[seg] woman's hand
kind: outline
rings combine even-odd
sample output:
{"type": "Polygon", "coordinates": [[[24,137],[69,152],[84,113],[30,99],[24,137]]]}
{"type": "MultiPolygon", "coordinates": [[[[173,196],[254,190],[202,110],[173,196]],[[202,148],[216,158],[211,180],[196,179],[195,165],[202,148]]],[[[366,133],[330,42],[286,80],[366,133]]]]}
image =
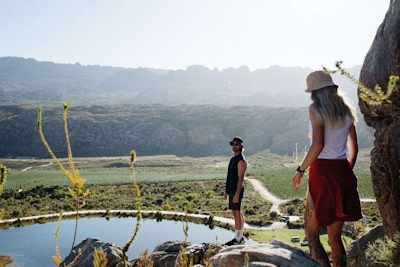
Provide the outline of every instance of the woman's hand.
{"type": "Polygon", "coordinates": [[[302,177],[303,177],[303,174],[300,172],[296,171],[292,179],[292,185],[293,189],[297,191],[298,190],[298,186],[300,185],[302,177]]]}

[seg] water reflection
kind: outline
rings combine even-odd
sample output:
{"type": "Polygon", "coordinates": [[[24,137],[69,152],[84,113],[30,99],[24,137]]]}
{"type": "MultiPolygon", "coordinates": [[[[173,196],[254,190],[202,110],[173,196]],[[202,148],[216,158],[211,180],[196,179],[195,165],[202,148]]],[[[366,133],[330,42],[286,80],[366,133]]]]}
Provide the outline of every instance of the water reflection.
{"type": "MultiPolygon", "coordinates": [[[[47,222],[49,223],[31,225],[20,227],[14,227],[0,230],[0,254],[12,255],[14,262],[6,267],[54,267],[55,265],[52,261],[52,256],[55,255],[55,240],[54,236],[57,225],[57,222],[47,222]]],[[[80,218],[79,223],[76,245],[88,237],[96,237],[103,241],[114,243],[120,246],[124,245],[133,233],[136,223],[136,218],[132,217],[126,217],[124,218],[112,218],[108,219],[102,218],[80,218]]],[[[153,219],[145,219],[141,221],[141,226],[138,234],[128,253],[130,259],[137,257],[145,248],[151,252],[160,243],[169,240],[184,240],[183,224],[179,221],[173,221],[163,220],[160,223],[153,219]]],[[[224,243],[228,240],[232,239],[233,235],[232,231],[217,227],[211,230],[208,226],[191,223],[189,222],[188,241],[193,243],[214,242],[224,243]]],[[[66,257],[70,250],[72,243],[75,220],[62,220],[58,240],[62,258],[66,257]]],[[[256,243],[251,240],[247,240],[246,243],[256,243]]]]}

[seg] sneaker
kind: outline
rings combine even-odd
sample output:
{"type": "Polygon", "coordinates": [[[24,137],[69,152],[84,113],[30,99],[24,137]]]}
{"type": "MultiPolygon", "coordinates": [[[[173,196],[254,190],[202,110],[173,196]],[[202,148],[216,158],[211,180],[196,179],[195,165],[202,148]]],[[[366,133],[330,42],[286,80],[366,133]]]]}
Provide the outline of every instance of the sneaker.
{"type": "Polygon", "coordinates": [[[225,244],[226,246],[230,246],[235,245],[244,244],[245,242],[244,238],[242,237],[240,241],[236,240],[236,238],[234,238],[226,243],[225,244]]]}

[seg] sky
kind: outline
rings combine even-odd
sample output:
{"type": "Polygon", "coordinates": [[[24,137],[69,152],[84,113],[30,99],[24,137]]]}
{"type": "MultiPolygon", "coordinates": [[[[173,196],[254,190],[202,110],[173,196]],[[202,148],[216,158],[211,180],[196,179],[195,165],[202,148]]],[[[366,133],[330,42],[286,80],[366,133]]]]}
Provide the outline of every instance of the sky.
{"type": "Polygon", "coordinates": [[[173,70],[184,69],[193,65],[202,65],[212,69],[237,68],[246,65],[251,70],[264,69],[274,65],[286,67],[309,67],[318,70],[321,66],[332,67],[335,61],[343,61],[343,67],[349,67],[362,64],[375,36],[377,29],[382,22],[390,4],[390,0],[199,0],[84,0],[0,0],[0,57],[11,56],[62,63],[109,66],[131,68],[152,68],[173,70]]]}

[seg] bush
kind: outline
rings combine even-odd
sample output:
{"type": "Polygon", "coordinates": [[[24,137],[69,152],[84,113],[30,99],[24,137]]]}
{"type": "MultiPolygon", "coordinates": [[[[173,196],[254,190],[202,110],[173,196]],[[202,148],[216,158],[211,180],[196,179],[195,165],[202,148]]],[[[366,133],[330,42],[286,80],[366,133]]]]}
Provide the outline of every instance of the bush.
{"type": "Polygon", "coordinates": [[[212,198],[215,194],[215,192],[210,190],[206,191],[205,190],[204,195],[208,198],[212,198]]]}
{"type": "Polygon", "coordinates": [[[157,205],[161,205],[160,206],[163,204],[164,200],[160,198],[154,201],[156,202],[153,202],[157,205]]]}
{"type": "Polygon", "coordinates": [[[293,206],[291,206],[287,208],[287,212],[289,215],[293,215],[294,211],[295,211],[295,207],[293,206]]]}
{"type": "Polygon", "coordinates": [[[400,245],[400,233],[397,233],[392,239],[387,236],[383,238],[378,239],[374,242],[368,245],[366,252],[367,257],[371,260],[385,264],[385,266],[400,266],[400,253],[398,248],[400,245]]]}
{"type": "Polygon", "coordinates": [[[253,208],[249,208],[245,210],[245,214],[248,215],[254,215],[255,213],[254,209],[253,208]]]}
{"type": "Polygon", "coordinates": [[[181,195],[177,194],[178,195],[174,195],[173,198],[174,201],[180,201],[184,199],[185,199],[185,197],[181,195]]]}
{"type": "Polygon", "coordinates": [[[50,195],[50,198],[53,199],[60,199],[64,198],[69,197],[69,192],[63,189],[57,189],[59,190],[55,190],[54,193],[50,195]]]}
{"type": "Polygon", "coordinates": [[[303,220],[299,220],[297,221],[288,221],[287,224],[288,229],[304,229],[304,222],[303,220]]]}
{"type": "Polygon", "coordinates": [[[199,198],[199,195],[196,193],[191,193],[187,195],[186,198],[188,201],[193,201],[199,198]]]}
{"type": "Polygon", "coordinates": [[[21,214],[22,216],[22,212],[19,210],[17,209],[13,211],[12,214],[13,217],[20,217],[21,214]]]}
{"type": "Polygon", "coordinates": [[[270,211],[270,216],[271,220],[275,220],[277,216],[278,215],[276,211],[272,211],[271,213],[270,211]]]}
{"type": "Polygon", "coordinates": [[[163,205],[163,210],[170,211],[171,209],[171,208],[170,204],[167,204],[167,203],[163,205]]]}

